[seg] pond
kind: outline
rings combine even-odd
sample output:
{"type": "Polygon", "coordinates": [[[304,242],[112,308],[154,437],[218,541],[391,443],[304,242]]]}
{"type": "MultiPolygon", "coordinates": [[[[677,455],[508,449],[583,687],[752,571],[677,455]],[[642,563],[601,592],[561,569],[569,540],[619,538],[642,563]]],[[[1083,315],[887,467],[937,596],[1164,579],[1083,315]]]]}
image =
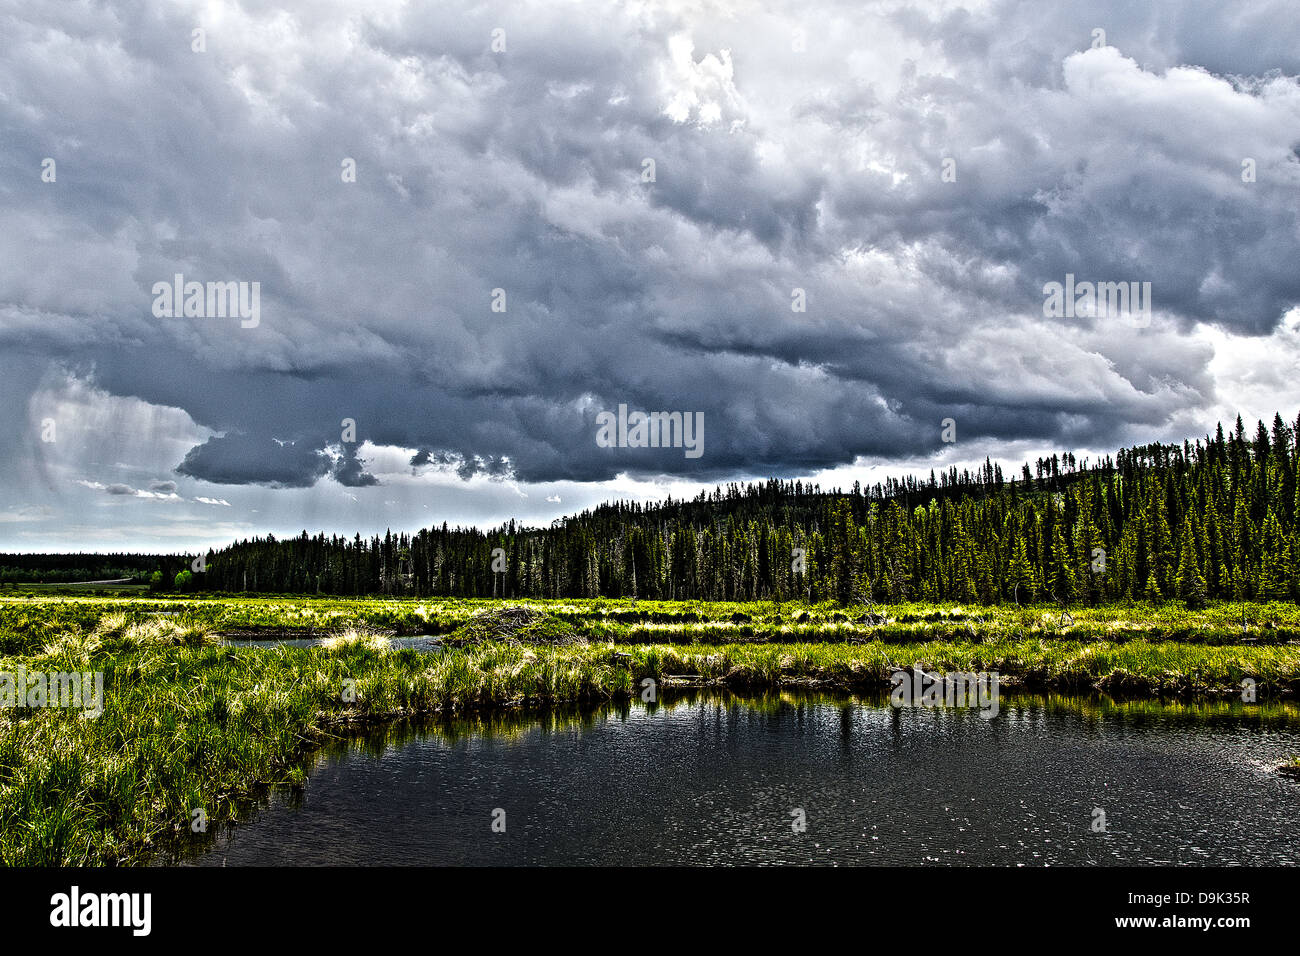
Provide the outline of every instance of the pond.
{"type": "Polygon", "coordinates": [[[761,698],[681,692],[656,704],[400,727],[335,744],[318,753],[304,787],[272,791],[242,823],[207,835],[181,859],[199,865],[871,864],[968,865],[1294,864],[1299,862],[1300,784],[1271,770],[1281,759],[1300,752],[1300,712],[1295,705],[1120,703],[1102,699],[1004,695],[998,717],[983,720],[977,711],[890,707],[888,700],[785,693],[761,698]]]}
{"type": "MultiPolygon", "coordinates": [[[[235,647],[272,649],[277,648],[305,648],[322,646],[325,637],[288,637],[284,636],[266,637],[254,637],[218,635],[225,646],[235,647]]],[[[412,636],[384,636],[394,649],[410,648],[423,653],[441,653],[445,648],[438,636],[416,635],[412,636]]]]}

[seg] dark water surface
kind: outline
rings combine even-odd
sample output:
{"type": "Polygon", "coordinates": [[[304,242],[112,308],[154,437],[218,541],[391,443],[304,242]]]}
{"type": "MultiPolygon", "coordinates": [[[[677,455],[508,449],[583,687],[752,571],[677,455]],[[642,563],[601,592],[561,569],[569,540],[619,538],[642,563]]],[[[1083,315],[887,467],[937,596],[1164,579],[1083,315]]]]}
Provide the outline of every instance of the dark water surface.
{"type": "Polygon", "coordinates": [[[786,694],[764,698],[680,696],[657,705],[395,730],[326,748],[302,789],[274,792],[247,821],[208,838],[205,850],[188,854],[199,865],[480,864],[775,864],[779,863],[953,865],[1293,864],[1299,861],[1300,783],[1270,772],[1273,764],[1300,751],[1300,711],[1294,706],[1135,704],[1042,697],[1003,698],[1000,716],[986,721],[973,711],[890,708],[887,701],[786,694]],[[1092,831],[1095,808],[1105,810],[1106,833],[1092,831]],[[505,810],[505,833],[492,832],[493,813],[505,810]],[[806,814],[807,832],[793,832],[796,808],[806,814]]]}
{"type": "MultiPolygon", "coordinates": [[[[222,642],[225,646],[236,647],[268,649],[283,648],[302,648],[323,646],[324,638],[320,636],[306,637],[286,637],[280,636],[263,638],[233,637],[222,635],[222,642]]],[[[385,636],[384,639],[396,650],[409,648],[426,653],[441,653],[445,648],[438,636],[416,635],[414,636],[385,636]]]]}

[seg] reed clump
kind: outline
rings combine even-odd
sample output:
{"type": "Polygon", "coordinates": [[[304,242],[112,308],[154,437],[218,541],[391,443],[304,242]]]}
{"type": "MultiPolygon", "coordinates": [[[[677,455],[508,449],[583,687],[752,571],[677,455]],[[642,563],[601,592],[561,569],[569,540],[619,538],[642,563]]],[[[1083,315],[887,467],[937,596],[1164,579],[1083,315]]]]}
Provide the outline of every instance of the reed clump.
{"type": "Polygon", "coordinates": [[[534,607],[523,605],[507,605],[477,612],[447,639],[448,644],[461,647],[496,642],[518,645],[570,646],[588,644],[588,639],[577,631],[567,620],[549,615],[534,607]]]}

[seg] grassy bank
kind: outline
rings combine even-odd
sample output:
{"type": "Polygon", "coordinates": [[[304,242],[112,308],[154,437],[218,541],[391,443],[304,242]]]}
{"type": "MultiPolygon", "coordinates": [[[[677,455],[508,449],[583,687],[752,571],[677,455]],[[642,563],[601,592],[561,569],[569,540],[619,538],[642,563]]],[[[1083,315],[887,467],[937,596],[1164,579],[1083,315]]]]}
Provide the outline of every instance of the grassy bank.
{"type": "MultiPolygon", "coordinates": [[[[939,640],[994,641],[1034,637],[1086,641],[1172,641],[1197,644],[1280,643],[1300,640],[1300,606],[1283,602],[1256,604],[1217,603],[1193,612],[1177,602],[1116,604],[1066,611],[1054,606],[897,604],[888,606],[845,608],[832,604],[641,601],[597,599],[513,602],[542,611],[592,639],[627,644],[830,643],[856,641],[911,643],[939,640]]],[[[164,614],[186,625],[232,636],[313,635],[352,627],[381,630],[398,635],[447,635],[466,625],[475,614],[502,603],[488,600],[209,596],[92,596],[0,592],[0,653],[18,654],[40,648],[51,631],[91,627],[104,614],[121,612],[140,622],[164,614]]]]}
{"type": "Polygon", "coordinates": [[[704,684],[746,691],[799,687],[875,691],[885,686],[891,668],[922,664],[932,670],[998,671],[1008,683],[1073,692],[1100,688],[1119,695],[1233,696],[1246,676],[1257,680],[1261,700],[1300,692],[1300,646],[1234,646],[1151,641],[989,636],[906,642],[871,640],[856,644],[794,642],[711,645],[589,643],[555,647],[483,644],[432,655],[393,649],[374,635],[337,636],[324,647],[263,649],[222,645],[190,615],[157,616],[142,608],[111,611],[73,607],[35,627],[9,629],[7,645],[41,646],[0,658],[0,671],[104,671],[106,709],[96,720],[58,708],[0,710],[0,859],[9,864],[89,864],[136,861],[189,826],[193,809],[203,808],[212,823],[233,816],[241,798],[259,783],[302,780],[304,754],[350,724],[416,715],[488,714],[513,708],[623,700],[640,693],[641,680],[704,684]]]}

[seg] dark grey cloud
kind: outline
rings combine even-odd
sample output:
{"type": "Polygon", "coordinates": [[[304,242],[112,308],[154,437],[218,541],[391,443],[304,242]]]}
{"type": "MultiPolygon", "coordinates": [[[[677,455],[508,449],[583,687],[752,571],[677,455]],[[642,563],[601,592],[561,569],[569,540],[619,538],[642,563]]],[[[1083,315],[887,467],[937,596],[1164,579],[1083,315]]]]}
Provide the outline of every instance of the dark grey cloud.
{"type": "Polygon", "coordinates": [[[355,444],[344,444],[341,452],[330,473],[335,480],[346,487],[364,487],[376,485],[380,482],[374,475],[367,472],[363,461],[358,459],[355,444]]]}
{"type": "MultiPolygon", "coordinates": [[[[6,12],[0,36],[0,208],[11,227],[0,241],[0,343],[34,362],[79,369],[106,393],[182,410],[208,435],[175,460],[177,479],[287,489],[380,483],[362,445],[404,448],[411,469],[532,482],[604,480],[625,472],[707,480],[921,456],[941,450],[940,419],[954,417],[964,439],[1110,445],[1137,428],[1160,429],[1222,399],[1201,328],[1236,336],[1268,335],[1300,299],[1298,26],[1285,3],[1256,3],[1245,13],[1209,3],[1115,3],[1069,6],[1000,1],[969,11],[947,5],[793,4],[702,13],[688,5],[628,10],[502,4],[306,5],[291,15],[263,2],[226,7],[207,23],[207,53],[190,52],[190,30],[205,19],[204,5],[56,6],[6,12]],[[1086,279],[1151,281],[1158,314],[1151,330],[1131,330],[1106,319],[1044,320],[1042,286],[1072,273],[1086,279]],[[154,318],[151,286],[178,273],[192,280],[260,282],[261,323],[246,330],[233,318],[154,318]],[[598,448],[595,416],[622,403],[635,410],[705,413],[704,451],[598,448]],[[58,159],[57,184],[39,181],[44,156],[58,159]],[[807,52],[790,51],[792,27],[806,29],[807,52]],[[1242,158],[1257,161],[1257,182],[1240,181],[1242,158]],[[357,161],[357,183],[340,181],[345,156],[357,161]],[[358,443],[341,441],[342,419],[356,420],[358,443]],[[491,53],[490,32],[505,29],[507,52],[491,53]],[[1093,27],[1105,28],[1109,48],[1089,50],[1093,27]],[[939,177],[944,158],[956,159],[956,183],[939,177]],[[791,311],[793,289],[805,290],[807,311],[791,311]],[[655,182],[641,181],[644,159],[655,161],[655,182]],[[505,290],[506,312],[491,310],[495,289],[505,290]]],[[[0,383],[0,393],[17,408],[32,394],[31,376],[0,383]]]]}
{"type": "Polygon", "coordinates": [[[262,484],[289,488],[309,486],[331,472],[331,461],[324,451],[295,440],[283,443],[260,436],[235,433],[213,437],[191,449],[176,469],[179,474],[218,484],[262,484]]]}

